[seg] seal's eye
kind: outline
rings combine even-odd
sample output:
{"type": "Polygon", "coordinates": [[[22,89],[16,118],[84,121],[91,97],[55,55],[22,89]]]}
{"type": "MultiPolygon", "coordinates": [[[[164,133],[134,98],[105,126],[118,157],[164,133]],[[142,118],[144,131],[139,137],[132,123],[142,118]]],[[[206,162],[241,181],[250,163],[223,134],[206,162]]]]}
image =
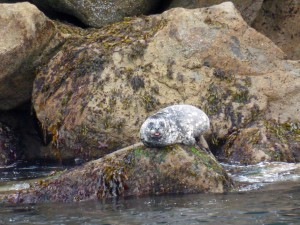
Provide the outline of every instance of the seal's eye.
{"type": "Polygon", "coordinates": [[[153,127],[154,125],[153,121],[152,123],[151,121],[149,124],[149,127],[153,127]]]}
{"type": "Polygon", "coordinates": [[[160,127],[163,127],[164,129],[165,125],[163,122],[161,122],[159,123],[160,127]]]}

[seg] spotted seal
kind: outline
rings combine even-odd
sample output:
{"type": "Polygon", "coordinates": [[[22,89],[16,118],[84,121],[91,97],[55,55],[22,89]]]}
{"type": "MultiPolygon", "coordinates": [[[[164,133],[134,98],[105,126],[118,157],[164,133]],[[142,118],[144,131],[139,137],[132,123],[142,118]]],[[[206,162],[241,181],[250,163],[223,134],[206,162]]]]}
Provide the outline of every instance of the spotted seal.
{"type": "Polygon", "coordinates": [[[145,122],[142,125],[140,131],[140,139],[146,146],[151,147],[161,147],[177,143],[181,143],[187,145],[194,145],[196,141],[195,138],[201,138],[204,131],[208,130],[210,126],[209,119],[207,115],[203,111],[196,107],[191,105],[173,105],[162,109],[153,115],[147,118],[145,122]]]}

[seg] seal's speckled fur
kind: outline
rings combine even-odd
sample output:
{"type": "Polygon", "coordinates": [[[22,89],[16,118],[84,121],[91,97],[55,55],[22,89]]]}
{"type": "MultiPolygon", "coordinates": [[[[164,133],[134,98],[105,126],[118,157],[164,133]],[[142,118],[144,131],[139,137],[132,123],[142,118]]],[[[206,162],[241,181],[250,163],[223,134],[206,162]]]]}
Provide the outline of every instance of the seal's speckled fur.
{"type": "Polygon", "coordinates": [[[140,136],[141,140],[146,146],[151,147],[161,147],[177,143],[182,143],[186,145],[191,145],[195,144],[195,138],[199,137],[205,131],[209,129],[209,119],[207,115],[201,110],[191,105],[174,105],[162,109],[152,116],[148,117],[146,121],[142,125],[140,131],[140,136]]]}

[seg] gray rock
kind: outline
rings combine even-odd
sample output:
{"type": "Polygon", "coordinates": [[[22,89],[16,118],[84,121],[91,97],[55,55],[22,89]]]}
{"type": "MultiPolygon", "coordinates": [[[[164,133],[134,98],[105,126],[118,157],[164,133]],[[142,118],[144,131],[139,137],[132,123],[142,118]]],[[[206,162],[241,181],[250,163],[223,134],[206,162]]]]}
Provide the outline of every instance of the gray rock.
{"type": "Polygon", "coordinates": [[[91,0],[82,1],[74,0],[32,0],[36,5],[41,6],[46,9],[51,11],[52,10],[74,16],[86,25],[94,27],[101,27],[107,24],[120,21],[125,17],[139,15],[148,13],[155,8],[156,8],[160,0],[127,0],[123,1],[119,0],[109,0],[111,1],[104,0],[97,0],[99,1],[91,0]]]}
{"type": "MultiPolygon", "coordinates": [[[[231,0],[231,1],[240,12],[244,19],[248,24],[252,24],[253,20],[254,21],[258,14],[261,8],[263,1],[264,0],[231,0]]],[[[170,8],[178,7],[191,8],[198,8],[207,7],[218,4],[228,1],[229,0],[208,0],[210,1],[204,0],[173,0],[170,5],[170,8]]]]}

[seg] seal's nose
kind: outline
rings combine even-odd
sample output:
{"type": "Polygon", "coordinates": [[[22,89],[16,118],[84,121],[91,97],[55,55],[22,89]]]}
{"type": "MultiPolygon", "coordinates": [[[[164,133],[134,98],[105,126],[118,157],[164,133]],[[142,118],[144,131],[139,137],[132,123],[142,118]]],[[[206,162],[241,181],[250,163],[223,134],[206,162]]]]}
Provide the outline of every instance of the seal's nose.
{"type": "Polygon", "coordinates": [[[150,134],[157,137],[161,135],[162,134],[155,129],[152,129],[150,132],[152,133],[150,134]]]}
{"type": "Polygon", "coordinates": [[[155,132],[154,135],[156,136],[160,136],[160,133],[159,132],[155,132]]]}

